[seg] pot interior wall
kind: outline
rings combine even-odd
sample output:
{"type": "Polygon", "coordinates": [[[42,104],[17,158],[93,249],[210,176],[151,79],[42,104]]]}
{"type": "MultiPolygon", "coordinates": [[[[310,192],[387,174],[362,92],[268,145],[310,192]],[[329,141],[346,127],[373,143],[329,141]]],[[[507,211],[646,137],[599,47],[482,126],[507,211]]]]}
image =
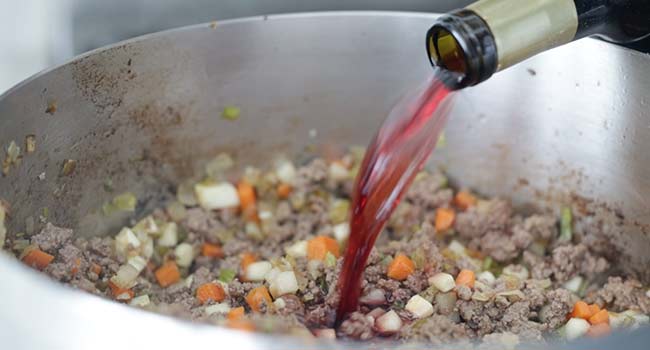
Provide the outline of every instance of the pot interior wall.
{"type": "MultiPolygon", "coordinates": [[[[4,147],[14,140],[21,146],[26,135],[36,134],[37,150],[0,180],[0,197],[11,205],[10,233],[25,231],[25,219],[42,216],[46,207],[50,222],[76,228],[76,234],[87,236],[112,233],[129,218],[104,219],[100,207],[117,193],[132,191],[139,197],[137,215],[162,204],[177,183],[197,173],[202,163],[224,150],[233,154],[240,164],[264,164],[276,154],[307,157],[311,148],[334,154],[347,145],[364,145],[400,96],[431,74],[424,52],[423,34],[433,19],[433,15],[371,13],[312,16],[282,16],[198,26],[145,37],[91,53],[22,84],[0,98],[0,141],[4,147]],[[241,117],[234,122],[221,119],[221,110],[230,104],[241,108],[241,117]],[[76,160],[76,169],[69,175],[61,174],[65,160],[76,160]]],[[[454,181],[484,194],[509,196],[522,208],[558,210],[561,205],[573,205],[575,210],[600,213],[603,222],[598,225],[620,251],[622,264],[647,280],[650,246],[648,197],[650,193],[650,110],[645,99],[650,82],[650,57],[588,38],[537,57],[499,74],[482,85],[461,92],[446,130],[446,145],[435,152],[431,165],[444,167],[454,181]]]]}

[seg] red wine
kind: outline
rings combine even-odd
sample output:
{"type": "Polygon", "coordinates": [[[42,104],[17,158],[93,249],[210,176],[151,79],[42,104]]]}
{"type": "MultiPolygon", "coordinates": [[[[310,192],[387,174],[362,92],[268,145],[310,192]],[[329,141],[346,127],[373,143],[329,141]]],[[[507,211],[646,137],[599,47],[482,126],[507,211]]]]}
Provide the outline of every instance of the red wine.
{"type": "Polygon", "coordinates": [[[339,322],[347,314],[357,309],[362,275],[370,252],[378,235],[415,176],[421,169],[436,145],[438,137],[445,124],[452,101],[451,90],[435,75],[416,92],[408,95],[394,107],[368,147],[358,175],[352,197],[351,220],[350,224],[351,232],[338,285],[341,297],[336,316],[339,322]]]}

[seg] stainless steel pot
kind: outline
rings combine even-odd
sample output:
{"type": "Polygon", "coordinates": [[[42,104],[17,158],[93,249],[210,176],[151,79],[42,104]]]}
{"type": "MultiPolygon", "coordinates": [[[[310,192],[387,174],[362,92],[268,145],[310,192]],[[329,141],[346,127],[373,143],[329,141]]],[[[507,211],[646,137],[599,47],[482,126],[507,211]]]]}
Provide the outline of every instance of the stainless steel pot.
{"type": "MultiPolygon", "coordinates": [[[[25,218],[41,214],[49,207],[49,221],[76,228],[76,234],[86,236],[112,233],[122,222],[100,223],[98,211],[111,195],[101,189],[109,178],[117,191],[134,191],[140,200],[138,214],[159,205],[170,187],[190,175],[203,161],[226,149],[241,161],[262,163],[278,152],[298,154],[308,145],[327,147],[366,143],[399,96],[431,73],[424,52],[423,36],[435,15],[367,12],[271,16],[195,26],[143,37],[85,54],[69,63],[33,77],[0,97],[0,143],[5,147],[12,139],[21,144],[28,133],[36,135],[38,149],[0,181],[0,197],[11,204],[10,234],[25,230],[25,218]],[[225,105],[242,106],[242,117],[234,123],[218,116],[225,105]],[[76,170],[63,176],[62,165],[67,159],[76,160],[76,170]],[[317,130],[317,138],[309,137],[311,129],[317,130]]],[[[602,229],[614,240],[621,267],[648,282],[650,255],[650,201],[650,111],[647,99],[650,86],[650,57],[588,38],[541,55],[496,76],[477,87],[462,92],[446,130],[447,146],[436,151],[432,163],[444,166],[451,177],[487,195],[506,195],[522,207],[552,207],[570,203],[612,214],[602,229]]],[[[64,348],[183,347],[216,344],[234,348],[328,346],[199,326],[136,310],[61,287],[4,255],[0,257],[0,338],[4,349],[64,348]]],[[[598,342],[598,348],[613,348],[622,341],[630,349],[650,339],[646,330],[635,335],[615,336],[598,342]]],[[[569,345],[572,350],[595,345],[588,342],[569,345]]]]}

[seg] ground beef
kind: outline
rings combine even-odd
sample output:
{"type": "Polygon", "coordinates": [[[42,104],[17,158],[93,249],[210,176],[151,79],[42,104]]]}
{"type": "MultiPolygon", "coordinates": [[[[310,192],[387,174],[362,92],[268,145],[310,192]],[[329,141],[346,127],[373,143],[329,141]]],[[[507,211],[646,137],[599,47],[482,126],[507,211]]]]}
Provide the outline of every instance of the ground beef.
{"type": "Polygon", "coordinates": [[[221,224],[216,218],[214,212],[205,210],[197,207],[198,208],[191,208],[186,211],[186,216],[181,225],[187,229],[187,230],[199,233],[206,234],[216,230],[225,228],[221,224]]]}
{"type": "Polygon", "coordinates": [[[570,292],[564,289],[555,289],[557,290],[552,290],[546,293],[547,304],[543,306],[539,313],[539,318],[542,323],[547,326],[548,329],[555,329],[565,323],[567,315],[571,312],[575,300],[570,292]]]}
{"type": "Polygon", "coordinates": [[[81,250],[76,247],[71,243],[66,244],[57,252],[55,261],[48,266],[46,272],[56,279],[61,281],[65,281],[69,280],[77,274],[80,274],[87,269],[87,262],[83,259],[81,250]]]}
{"type": "Polygon", "coordinates": [[[416,321],[402,328],[398,336],[401,339],[412,341],[427,342],[438,345],[439,344],[461,339],[467,336],[468,334],[467,330],[461,325],[454,323],[447,317],[438,315],[434,315],[428,318],[416,321]]]}
{"type": "Polygon", "coordinates": [[[417,294],[428,287],[428,282],[426,276],[424,276],[424,272],[420,270],[408,276],[406,280],[403,283],[404,286],[410,289],[413,293],[417,294]]]}
{"type": "MultiPolygon", "coordinates": [[[[454,190],[447,188],[445,177],[439,173],[421,173],[401,203],[371,251],[362,282],[363,295],[378,291],[384,295],[385,301],[364,300],[356,312],[351,313],[336,330],[339,336],[351,339],[367,340],[375,337],[374,319],[367,314],[378,307],[377,312],[395,311],[404,323],[403,329],[391,338],[438,344],[463,338],[484,339],[480,349],[513,347],[521,340],[540,340],[543,334],[557,329],[566,323],[567,316],[578,297],[567,290],[556,288],[574,276],[581,275],[589,284],[585,300],[614,311],[631,309],[650,313],[650,301],[642,284],[633,279],[613,278],[601,289],[605,277],[614,272],[609,265],[615,255],[602,239],[604,233],[610,234],[616,229],[611,220],[603,218],[590,220],[574,212],[574,236],[572,242],[556,242],[558,226],[556,217],[547,215],[515,216],[509,202],[501,199],[481,200],[470,209],[462,211],[452,204],[454,190]],[[460,286],[446,294],[429,287],[428,278],[441,271],[456,275],[462,268],[481,273],[485,261],[479,252],[495,260],[491,268],[498,277],[494,283],[476,283],[473,288],[460,286]],[[386,276],[388,262],[398,254],[405,254],[415,262],[416,270],[403,281],[394,280],[386,276]],[[434,228],[436,210],[439,206],[457,209],[454,229],[441,236],[434,228]],[[434,315],[420,320],[404,308],[407,303],[416,293],[433,303],[434,315]],[[468,247],[466,255],[449,254],[447,247],[452,239],[468,247]],[[531,273],[531,279],[519,279],[502,273],[504,267],[518,273],[525,266],[531,273]],[[522,291],[523,296],[499,292],[522,291]],[[546,250],[540,252],[538,244],[545,244],[546,250]]],[[[328,163],[321,159],[316,159],[299,168],[288,200],[280,200],[275,191],[276,177],[263,175],[265,185],[255,189],[260,210],[270,210],[272,215],[260,223],[264,239],[254,239],[246,234],[245,223],[238,208],[207,211],[200,208],[187,208],[186,216],[180,223],[180,240],[192,244],[197,254],[203,241],[221,245],[224,257],[197,256],[189,267],[181,267],[181,280],[165,289],[158,284],[154,272],[165,261],[175,259],[173,248],[155,247],[154,254],[132,288],[136,296],[149,295],[152,304],[147,309],[194,320],[222,325],[226,322],[226,314],[207,315],[206,310],[214,301],[201,306],[196,296],[198,286],[215,281],[227,268],[241,276],[241,253],[249,252],[281,269],[294,268],[299,288],[297,292],[273,299],[284,301],[282,309],[266,303],[253,313],[245,298],[253,288],[264,285],[269,288],[269,281],[244,282],[237,277],[227,285],[225,303],[233,308],[245,307],[247,319],[264,331],[311,335],[309,329],[335,328],[336,309],[342,297],[337,289],[343,261],[339,256],[334,267],[320,263],[316,266],[304,257],[287,256],[285,250],[291,244],[320,235],[333,237],[333,223],[328,212],[334,200],[348,200],[352,180],[336,181],[328,178],[328,163]]],[[[30,241],[56,257],[45,271],[52,277],[83,290],[113,298],[108,282],[126,260],[115,255],[115,243],[112,238],[72,239],[73,232],[49,224],[30,241]],[[102,268],[97,274],[95,263],[102,268]]],[[[170,219],[163,211],[157,210],[151,214],[160,222],[170,219]]]]}
{"type": "Polygon", "coordinates": [[[640,311],[646,314],[650,313],[650,298],[646,294],[647,289],[643,288],[643,285],[638,281],[634,279],[624,279],[620,277],[610,277],[604,287],[588,295],[585,299],[591,303],[595,303],[610,310],[618,312],[624,311],[630,309],[640,311]]]}
{"type": "Polygon", "coordinates": [[[590,277],[605,272],[609,267],[609,262],[602,257],[598,257],[589,252],[587,248],[584,244],[570,245],[556,246],[551,253],[551,257],[546,258],[544,263],[532,266],[532,278],[541,279],[552,277],[557,283],[562,283],[567,281],[578,274],[584,277],[590,277]]]}
{"type": "Polygon", "coordinates": [[[468,210],[458,214],[454,227],[461,237],[468,238],[482,237],[487,233],[491,231],[501,232],[507,229],[512,213],[512,209],[509,202],[501,199],[494,199],[470,208],[468,210]]]}
{"type": "Polygon", "coordinates": [[[66,242],[70,241],[73,236],[73,230],[64,228],[57,227],[50,223],[47,223],[40,233],[31,237],[31,244],[38,246],[42,250],[49,253],[56,253],[66,242]]]}
{"type": "Polygon", "coordinates": [[[335,309],[328,305],[319,305],[312,307],[305,311],[305,323],[308,327],[317,328],[321,328],[325,327],[328,328],[333,326],[335,321],[336,314],[335,309]]]}
{"type": "Polygon", "coordinates": [[[520,250],[518,250],[513,239],[507,233],[496,231],[490,231],[480,238],[480,250],[484,253],[490,256],[495,260],[501,262],[509,261],[515,258],[519,255],[520,250]]]}
{"type": "Polygon", "coordinates": [[[303,303],[300,298],[294,295],[285,295],[280,298],[285,302],[284,308],[278,310],[278,313],[282,315],[294,315],[300,319],[304,319],[305,307],[303,303]]]}
{"type": "Polygon", "coordinates": [[[546,215],[532,215],[524,220],[524,224],[519,228],[530,234],[534,240],[543,240],[548,241],[553,239],[558,236],[557,227],[557,220],[554,216],[546,215]]]}
{"type": "Polygon", "coordinates": [[[367,340],[374,336],[373,325],[374,327],[374,319],[370,316],[366,316],[365,314],[358,312],[353,312],[347,319],[343,321],[341,325],[338,329],[338,334],[341,336],[352,338],[352,339],[367,340]]]}

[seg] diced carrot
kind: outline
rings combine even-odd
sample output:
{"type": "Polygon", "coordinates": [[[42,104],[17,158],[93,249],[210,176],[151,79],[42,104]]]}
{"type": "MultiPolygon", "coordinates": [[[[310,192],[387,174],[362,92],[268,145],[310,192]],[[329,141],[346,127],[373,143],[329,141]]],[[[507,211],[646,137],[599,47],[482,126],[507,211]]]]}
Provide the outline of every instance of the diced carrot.
{"type": "Polygon", "coordinates": [[[326,257],[328,252],[337,258],[340,256],[339,246],[338,242],[334,239],[330,237],[324,236],[318,236],[308,241],[307,250],[307,256],[309,260],[324,260],[326,257]]]}
{"type": "Polygon", "coordinates": [[[243,331],[252,332],[256,329],[255,325],[252,321],[243,319],[237,319],[233,320],[228,320],[226,324],[229,328],[243,331]]]}
{"type": "Polygon", "coordinates": [[[221,258],[224,256],[222,248],[220,245],[208,243],[203,243],[201,251],[203,256],[214,258],[221,258]]]}
{"type": "Polygon", "coordinates": [[[455,211],[450,208],[437,208],[435,215],[435,225],[436,233],[441,234],[450,229],[454,223],[455,217],[455,211]]]}
{"type": "Polygon", "coordinates": [[[205,283],[197,288],[196,295],[197,299],[199,300],[200,304],[204,304],[211,300],[217,302],[222,302],[225,298],[225,293],[223,288],[219,285],[215,283],[205,283]]]}
{"type": "Polygon", "coordinates": [[[485,254],[482,252],[478,250],[469,248],[466,248],[465,251],[468,256],[477,259],[482,260],[486,258],[485,254]]]}
{"type": "Polygon", "coordinates": [[[292,188],[289,184],[281,183],[277,188],[276,193],[277,191],[277,195],[280,199],[284,199],[288,198],[292,190],[292,188]]]}
{"type": "Polygon", "coordinates": [[[609,314],[607,310],[603,309],[591,316],[588,320],[590,324],[595,325],[606,323],[608,324],[609,322],[609,314]]]}
{"type": "Polygon", "coordinates": [[[588,304],[583,301],[579,301],[574,304],[574,307],[570,316],[573,318],[578,318],[587,319],[592,316],[591,311],[588,304]]]}
{"type": "Polygon", "coordinates": [[[458,207],[463,210],[466,210],[471,207],[476,205],[477,203],[477,198],[473,195],[470,193],[466,191],[461,191],[456,194],[456,195],[454,199],[454,204],[458,207]]]}
{"type": "Polygon", "coordinates": [[[269,293],[269,292],[265,286],[260,286],[253,289],[249,292],[245,298],[247,303],[253,311],[260,311],[263,304],[269,305],[273,302],[269,293]]]}
{"type": "Polygon", "coordinates": [[[81,260],[80,258],[76,258],[74,262],[74,265],[71,270],[71,274],[74,276],[75,275],[79,272],[79,268],[81,264],[81,260]]]}
{"type": "Polygon", "coordinates": [[[135,294],[132,289],[121,288],[115,284],[111,281],[109,281],[108,286],[110,287],[111,291],[113,297],[116,298],[120,297],[121,302],[122,301],[128,301],[132,299],[135,295],[135,294]]]}
{"type": "Polygon", "coordinates": [[[165,263],[155,271],[155,276],[160,286],[164,288],[169,286],[179,281],[180,279],[180,273],[176,263],[172,261],[169,261],[165,263]]]}
{"type": "Polygon", "coordinates": [[[233,320],[241,319],[244,315],[245,311],[244,307],[237,307],[230,310],[227,315],[227,319],[232,321],[233,320]]]}
{"type": "Polygon", "coordinates": [[[590,314],[589,318],[590,317],[596,314],[601,310],[599,306],[595,304],[590,304],[589,306],[590,314]]]}
{"type": "Polygon", "coordinates": [[[254,254],[246,252],[241,255],[241,261],[240,265],[242,270],[245,271],[248,266],[249,265],[257,261],[257,257],[254,254]]]}
{"type": "Polygon", "coordinates": [[[456,285],[459,286],[464,285],[469,287],[472,288],[474,287],[475,279],[475,273],[470,270],[465,269],[461,270],[456,279],[456,285]]]}
{"type": "Polygon", "coordinates": [[[45,269],[54,259],[55,257],[37,248],[29,250],[29,252],[21,259],[24,263],[31,267],[41,270],[45,269]]]}
{"type": "Polygon", "coordinates": [[[415,265],[413,261],[407,256],[402,254],[398,254],[391,262],[388,266],[387,271],[387,276],[393,279],[400,281],[404,280],[415,271],[415,265]]]}
{"type": "Polygon", "coordinates": [[[591,326],[587,332],[587,336],[594,338],[597,338],[606,336],[610,334],[611,334],[611,326],[607,323],[599,323],[601,324],[596,324],[591,326]]]}
{"type": "Polygon", "coordinates": [[[250,206],[242,210],[242,216],[246,222],[252,222],[259,223],[260,221],[256,207],[257,206],[250,206]]]}
{"type": "Polygon", "coordinates": [[[237,190],[239,195],[240,203],[242,210],[246,210],[246,209],[255,207],[256,203],[256,198],[255,191],[254,187],[245,181],[240,181],[237,186],[237,190]]]}
{"type": "Polygon", "coordinates": [[[102,271],[102,267],[99,265],[95,263],[92,263],[91,266],[91,271],[97,275],[99,276],[100,275],[102,271]]]}

